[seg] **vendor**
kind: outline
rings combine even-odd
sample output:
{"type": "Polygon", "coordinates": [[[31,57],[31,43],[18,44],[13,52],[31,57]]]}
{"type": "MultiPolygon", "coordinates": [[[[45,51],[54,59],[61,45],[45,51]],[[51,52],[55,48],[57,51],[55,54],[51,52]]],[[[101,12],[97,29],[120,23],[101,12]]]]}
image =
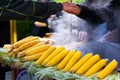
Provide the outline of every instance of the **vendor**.
{"type": "Polygon", "coordinates": [[[73,3],[66,3],[68,4],[64,3],[60,3],[50,2],[44,3],[35,1],[23,0],[1,0],[0,6],[0,10],[1,14],[0,15],[0,20],[11,20],[9,19],[18,20],[33,20],[37,21],[38,20],[42,20],[43,18],[47,18],[51,15],[57,13],[59,11],[65,10],[69,8],[71,8],[71,6],[77,7],[74,5],[70,5],[73,3]]]}

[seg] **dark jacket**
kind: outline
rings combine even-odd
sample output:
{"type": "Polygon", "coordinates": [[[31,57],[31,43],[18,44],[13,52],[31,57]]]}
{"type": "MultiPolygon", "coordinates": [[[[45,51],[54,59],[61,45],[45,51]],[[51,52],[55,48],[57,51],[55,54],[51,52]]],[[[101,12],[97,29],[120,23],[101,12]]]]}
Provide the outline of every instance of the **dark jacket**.
{"type": "Polygon", "coordinates": [[[97,24],[105,22],[107,23],[107,26],[108,30],[112,30],[111,31],[115,29],[118,29],[119,31],[118,32],[118,36],[117,37],[119,42],[120,42],[120,23],[119,25],[120,21],[120,0],[112,0],[108,5],[98,9],[89,8],[81,5],[78,6],[81,8],[81,13],[78,15],[77,16],[83,19],[85,19],[85,20],[94,24],[97,24]]]}
{"type": "Polygon", "coordinates": [[[25,21],[25,19],[29,20],[33,20],[37,21],[35,20],[40,20],[44,18],[48,18],[51,14],[55,14],[57,12],[62,10],[63,8],[62,4],[60,3],[51,2],[45,3],[38,2],[34,1],[24,0],[0,0],[0,20],[9,20],[11,19],[16,20],[20,20],[24,19],[25,21]]]}

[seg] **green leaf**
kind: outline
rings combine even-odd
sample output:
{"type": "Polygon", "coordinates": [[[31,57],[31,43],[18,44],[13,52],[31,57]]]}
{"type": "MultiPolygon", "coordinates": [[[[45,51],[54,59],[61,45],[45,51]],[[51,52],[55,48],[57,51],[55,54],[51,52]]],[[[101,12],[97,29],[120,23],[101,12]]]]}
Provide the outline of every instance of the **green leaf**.
{"type": "Polygon", "coordinates": [[[24,62],[22,68],[26,68],[26,69],[34,62],[24,62]]]}

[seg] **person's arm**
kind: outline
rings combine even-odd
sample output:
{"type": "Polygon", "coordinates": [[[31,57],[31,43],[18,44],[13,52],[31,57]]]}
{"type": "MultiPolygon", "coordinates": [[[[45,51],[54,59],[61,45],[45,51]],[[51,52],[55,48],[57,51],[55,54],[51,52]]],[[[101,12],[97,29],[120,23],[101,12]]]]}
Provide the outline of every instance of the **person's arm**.
{"type": "Polygon", "coordinates": [[[89,8],[85,6],[79,5],[80,10],[81,10],[79,14],[77,16],[91,23],[97,24],[105,22],[112,16],[112,12],[110,8],[109,10],[109,6],[108,6],[98,9],[93,8],[95,9],[92,8],[89,8]]]}
{"type": "Polygon", "coordinates": [[[58,12],[58,11],[62,11],[63,9],[63,5],[60,3],[51,2],[45,3],[38,2],[26,0],[1,0],[0,3],[0,20],[11,20],[9,19],[18,20],[26,20],[24,19],[31,20],[41,20],[43,18],[47,18],[52,14],[54,14],[58,12]]]}
{"type": "Polygon", "coordinates": [[[74,6],[70,6],[65,10],[63,10],[69,13],[74,14],[83,19],[91,23],[98,24],[103,22],[107,22],[107,19],[108,21],[111,17],[112,15],[113,17],[113,9],[114,9],[112,5],[109,5],[105,7],[99,8],[100,9],[90,7],[90,8],[83,5],[78,5],[70,4],[74,6]]]}

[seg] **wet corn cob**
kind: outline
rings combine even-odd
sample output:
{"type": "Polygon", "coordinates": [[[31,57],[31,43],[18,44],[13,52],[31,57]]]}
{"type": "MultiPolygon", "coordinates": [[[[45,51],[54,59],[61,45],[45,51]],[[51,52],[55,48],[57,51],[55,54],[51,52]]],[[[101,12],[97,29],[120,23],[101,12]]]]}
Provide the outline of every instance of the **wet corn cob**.
{"type": "Polygon", "coordinates": [[[66,57],[58,64],[57,69],[59,70],[63,69],[68,62],[73,56],[75,54],[76,50],[71,50],[73,51],[70,51],[66,57]]]}
{"type": "Polygon", "coordinates": [[[57,55],[51,60],[48,62],[47,66],[51,66],[50,67],[54,66],[62,60],[69,52],[70,51],[66,49],[64,50],[57,55]]]}
{"type": "Polygon", "coordinates": [[[53,52],[56,48],[55,46],[50,46],[50,48],[38,59],[35,63],[35,65],[39,65],[40,64],[53,52]]]}
{"type": "Polygon", "coordinates": [[[74,55],[69,61],[66,66],[65,65],[64,71],[67,71],[65,72],[69,71],[72,66],[79,60],[82,55],[82,53],[78,51],[75,53],[74,54],[74,55]]]}
{"type": "Polygon", "coordinates": [[[26,55],[34,55],[32,54],[39,52],[37,53],[42,52],[48,50],[48,48],[51,46],[49,44],[45,44],[40,46],[35,47],[30,50],[26,52],[26,55]]]}
{"type": "Polygon", "coordinates": [[[118,62],[116,60],[112,60],[104,69],[100,71],[100,73],[96,76],[101,80],[107,76],[111,73],[117,68],[118,62]]]}
{"type": "Polygon", "coordinates": [[[91,57],[91,58],[80,67],[76,73],[79,75],[82,75],[86,72],[96,63],[100,60],[100,56],[97,54],[91,57]]]}
{"type": "Polygon", "coordinates": [[[53,57],[54,57],[66,48],[62,47],[64,46],[61,46],[59,47],[46,58],[42,63],[42,65],[44,65],[45,66],[49,61],[53,59],[53,57]]]}
{"type": "Polygon", "coordinates": [[[86,77],[93,75],[95,73],[96,73],[102,69],[106,64],[108,60],[109,59],[101,59],[101,60],[91,67],[84,75],[86,77]]]}
{"type": "Polygon", "coordinates": [[[70,70],[70,72],[75,73],[86,61],[92,57],[92,53],[89,53],[85,55],[73,66],[70,70]]]}

